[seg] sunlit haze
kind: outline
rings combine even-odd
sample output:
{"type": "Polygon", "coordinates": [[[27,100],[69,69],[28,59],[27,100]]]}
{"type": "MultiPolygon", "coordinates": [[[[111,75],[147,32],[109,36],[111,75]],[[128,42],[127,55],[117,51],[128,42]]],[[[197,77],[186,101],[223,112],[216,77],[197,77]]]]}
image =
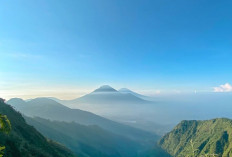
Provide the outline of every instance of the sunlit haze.
{"type": "Polygon", "coordinates": [[[231,17],[231,1],[223,1],[219,3],[215,0],[207,1],[184,0],[176,1],[169,0],[165,1],[113,1],[103,0],[97,1],[85,0],[77,1],[73,0],[65,1],[46,0],[38,1],[23,0],[15,1],[1,1],[0,10],[0,18],[1,22],[0,29],[0,95],[6,98],[16,97],[29,98],[39,96],[54,96],[64,99],[78,97],[104,84],[108,84],[117,89],[125,87],[135,90],[140,93],[148,95],[153,95],[157,93],[214,92],[230,92],[232,80],[231,68],[232,64],[230,60],[232,56],[231,31],[232,26],[231,17]],[[221,89],[227,83],[226,90],[221,89]]]}

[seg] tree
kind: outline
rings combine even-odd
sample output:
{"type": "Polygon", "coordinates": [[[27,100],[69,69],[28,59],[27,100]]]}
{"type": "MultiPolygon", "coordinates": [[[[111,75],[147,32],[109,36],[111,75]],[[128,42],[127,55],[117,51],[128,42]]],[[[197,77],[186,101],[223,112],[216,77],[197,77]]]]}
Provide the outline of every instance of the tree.
{"type": "MultiPolygon", "coordinates": [[[[194,146],[195,143],[194,143],[192,139],[191,138],[190,143],[192,151],[192,155],[188,155],[185,157],[198,157],[197,154],[197,153],[199,150],[200,149],[195,149],[194,146]]],[[[205,154],[198,156],[201,157],[216,157],[220,155],[214,153],[212,154],[205,154]]]]}
{"type": "MultiPolygon", "coordinates": [[[[2,132],[6,134],[10,134],[9,133],[11,129],[11,125],[9,120],[8,119],[6,115],[4,115],[0,114],[0,132],[2,132]]],[[[5,148],[5,146],[0,146],[0,157],[3,157],[3,152],[5,148]]]]}

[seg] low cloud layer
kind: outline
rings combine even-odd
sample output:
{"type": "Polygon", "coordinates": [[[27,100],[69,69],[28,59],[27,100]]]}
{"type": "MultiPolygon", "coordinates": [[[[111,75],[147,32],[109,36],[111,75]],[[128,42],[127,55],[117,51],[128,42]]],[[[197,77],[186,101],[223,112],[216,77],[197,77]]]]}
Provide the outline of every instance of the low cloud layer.
{"type": "Polygon", "coordinates": [[[225,83],[227,84],[221,85],[218,87],[214,87],[214,92],[232,92],[232,87],[229,83],[225,83]]]}

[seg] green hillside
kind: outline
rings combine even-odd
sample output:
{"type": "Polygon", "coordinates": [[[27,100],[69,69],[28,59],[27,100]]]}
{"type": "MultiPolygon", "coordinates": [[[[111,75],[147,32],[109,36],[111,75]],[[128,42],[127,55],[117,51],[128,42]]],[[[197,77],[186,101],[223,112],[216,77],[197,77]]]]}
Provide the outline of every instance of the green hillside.
{"type": "Polygon", "coordinates": [[[4,155],[6,157],[75,157],[75,155],[70,151],[64,147],[54,142],[50,141],[49,141],[36,130],[31,126],[27,125],[24,119],[21,115],[20,113],[16,112],[13,108],[6,104],[2,101],[0,101],[0,114],[5,115],[6,115],[9,120],[11,124],[11,130],[9,134],[6,134],[1,132],[0,135],[0,146],[5,146],[5,150],[4,155]]]}
{"type": "Polygon", "coordinates": [[[219,118],[221,119],[217,119],[202,121],[198,121],[194,120],[188,121],[183,121],[179,124],[169,133],[162,138],[159,143],[163,149],[165,149],[167,152],[175,157],[187,157],[185,156],[194,157],[199,157],[203,155],[214,156],[216,154],[220,157],[232,157],[232,120],[223,118],[219,118]]]}

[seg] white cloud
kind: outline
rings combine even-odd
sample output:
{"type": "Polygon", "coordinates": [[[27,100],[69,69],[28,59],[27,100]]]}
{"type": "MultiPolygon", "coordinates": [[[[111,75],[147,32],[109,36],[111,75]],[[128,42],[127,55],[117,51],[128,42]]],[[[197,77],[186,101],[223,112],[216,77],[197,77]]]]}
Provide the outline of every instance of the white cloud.
{"type": "Polygon", "coordinates": [[[218,87],[214,87],[214,92],[232,92],[232,87],[229,83],[225,83],[227,84],[221,85],[218,87]]]}

